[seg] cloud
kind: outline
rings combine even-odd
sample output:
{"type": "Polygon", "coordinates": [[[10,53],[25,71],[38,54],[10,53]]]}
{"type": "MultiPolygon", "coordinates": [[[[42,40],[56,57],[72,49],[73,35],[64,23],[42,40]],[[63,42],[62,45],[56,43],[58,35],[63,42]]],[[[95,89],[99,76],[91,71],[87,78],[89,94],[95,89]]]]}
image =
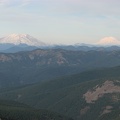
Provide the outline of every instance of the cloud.
{"type": "Polygon", "coordinates": [[[67,0],[0,0],[0,8],[2,8],[0,11],[0,18],[1,26],[3,21],[5,23],[4,26],[8,23],[9,24],[15,24],[15,25],[20,27],[23,25],[28,24],[29,27],[32,24],[31,30],[32,29],[34,28],[34,25],[37,30],[39,25],[39,29],[43,29],[46,28],[45,31],[49,28],[49,29],[53,28],[54,32],[58,31],[60,33],[67,33],[68,30],[71,33],[67,36],[74,34],[78,34],[76,36],[80,35],[80,37],[77,37],[78,40],[81,36],[84,39],[87,35],[88,38],[85,39],[88,39],[98,37],[100,38],[104,36],[109,36],[109,35],[118,37],[119,33],[120,19],[120,6],[119,8],[120,1],[118,0],[67,0]]]}
{"type": "MultiPolygon", "coordinates": [[[[12,7],[16,6],[27,5],[33,2],[34,1],[32,0],[0,0],[0,5],[3,6],[11,7],[12,5],[12,7]]],[[[36,0],[34,0],[35,3],[36,0]]]]}
{"type": "Polygon", "coordinates": [[[72,13],[78,13],[78,14],[82,13],[88,15],[88,14],[91,15],[98,15],[96,14],[105,15],[116,15],[120,14],[120,10],[119,6],[120,2],[119,0],[100,0],[102,1],[94,0],[0,0],[0,5],[9,6],[15,7],[16,6],[28,6],[30,5],[34,7],[35,9],[35,6],[39,6],[40,8],[43,7],[43,9],[48,9],[48,13],[50,8],[53,13],[55,13],[60,12],[64,14],[65,13],[71,14],[72,13]],[[53,12],[52,10],[53,8],[53,12]]]}
{"type": "Polygon", "coordinates": [[[36,0],[22,0],[21,4],[23,5],[21,6],[25,6],[31,4],[33,1],[36,2],[36,0]]]}

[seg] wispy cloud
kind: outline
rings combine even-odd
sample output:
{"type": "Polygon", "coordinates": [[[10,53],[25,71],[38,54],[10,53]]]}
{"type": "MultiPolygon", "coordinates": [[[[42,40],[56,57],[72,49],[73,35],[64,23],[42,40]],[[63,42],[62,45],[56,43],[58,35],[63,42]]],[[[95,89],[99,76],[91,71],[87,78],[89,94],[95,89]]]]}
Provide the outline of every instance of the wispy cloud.
{"type": "MultiPolygon", "coordinates": [[[[33,2],[34,1],[32,0],[0,0],[0,5],[3,6],[9,6],[7,7],[11,6],[13,7],[16,6],[27,5],[33,2]]],[[[36,0],[34,0],[35,3],[36,0]]]]}
{"type": "Polygon", "coordinates": [[[46,7],[53,9],[51,8],[55,8],[55,5],[57,9],[56,10],[60,12],[60,11],[62,12],[66,12],[71,13],[69,12],[76,13],[74,12],[78,13],[83,12],[87,14],[87,13],[90,14],[110,14],[115,13],[115,14],[119,13],[120,9],[119,7],[120,1],[118,0],[114,0],[114,3],[113,0],[100,0],[102,1],[94,0],[0,0],[0,5],[13,6],[25,6],[32,5],[33,7],[37,5],[41,8],[42,6],[40,5],[44,5],[44,9],[48,8],[46,7]]]}
{"type": "Polygon", "coordinates": [[[21,6],[25,6],[30,4],[34,1],[35,3],[35,0],[22,0],[21,4],[23,5],[21,6]]]}
{"type": "Polygon", "coordinates": [[[8,0],[0,0],[0,5],[5,5],[9,4],[10,1],[8,0]]]}

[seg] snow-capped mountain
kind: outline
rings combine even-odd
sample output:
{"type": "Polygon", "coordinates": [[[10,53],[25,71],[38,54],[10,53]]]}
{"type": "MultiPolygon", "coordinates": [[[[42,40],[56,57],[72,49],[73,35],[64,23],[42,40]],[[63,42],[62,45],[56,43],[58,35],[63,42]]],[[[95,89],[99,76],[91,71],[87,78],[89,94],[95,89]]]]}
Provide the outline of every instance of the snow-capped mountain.
{"type": "Polygon", "coordinates": [[[95,43],[88,44],[82,43],[78,43],[74,45],[76,46],[81,46],[94,47],[103,47],[116,46],[120,46],[120,41],[118,40],[114,37],[105,37],[103,38],[97,42],[95,43]]]}
{"type": "Polygon", "coordinates": [[[45,46],[46,44],[31,36],[27,34],[12,34],[5,37],[1,38],[0,39],[0,44],[10,44],[17,45],[24,44],[30,46],[45,46]]]}
{"type": "Polygon", "coordinates": [[[119,46],[120,45],[120,41],[113,37],[106,37],[100,40],[100,41],[96,43],[96,45],[107,46],[113,46],[114,45],[119,46]]]}

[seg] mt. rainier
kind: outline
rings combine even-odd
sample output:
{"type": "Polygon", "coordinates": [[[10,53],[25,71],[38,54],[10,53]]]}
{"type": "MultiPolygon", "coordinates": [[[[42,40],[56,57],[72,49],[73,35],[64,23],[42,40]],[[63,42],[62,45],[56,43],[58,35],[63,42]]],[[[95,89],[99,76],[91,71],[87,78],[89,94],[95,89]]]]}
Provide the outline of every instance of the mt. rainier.
{"type": "Polygon", "coordinates": [[[24,44],[30,46],[45,46],[46,44],[31,36],[27,34],[12,34],[5,37],[1,38],[0,39],[0,44],[8,44],[19,45],[24,44]]]}

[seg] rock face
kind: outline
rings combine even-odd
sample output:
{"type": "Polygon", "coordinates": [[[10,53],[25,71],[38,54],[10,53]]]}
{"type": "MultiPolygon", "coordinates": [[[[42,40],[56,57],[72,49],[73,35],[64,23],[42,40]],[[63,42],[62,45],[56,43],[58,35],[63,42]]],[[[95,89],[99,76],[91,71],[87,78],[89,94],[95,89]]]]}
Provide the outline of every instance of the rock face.
{"type": "Polygon", "coordinates": [[[113,81],[108,81],[110,80],[106,81],[100,88],[100,86],[96,86],[96,87],[92,89],[94,90],[90,90],[85,93],[83,97],[84,97],[87,103],[93,103],[98,100],[98,99],[102,97],[106,94],[113,93],[120,93],[120,86],[114,85],[113,81]]]}
{"type": "Polygon", "coordinates": [[[25,44],[29,46],[43,46],[46,44],[37,39],[27,34],[12,34],[5,37],[1,38],[0,39],[0,44],[11,44],[16,45],[25,44]]]}

